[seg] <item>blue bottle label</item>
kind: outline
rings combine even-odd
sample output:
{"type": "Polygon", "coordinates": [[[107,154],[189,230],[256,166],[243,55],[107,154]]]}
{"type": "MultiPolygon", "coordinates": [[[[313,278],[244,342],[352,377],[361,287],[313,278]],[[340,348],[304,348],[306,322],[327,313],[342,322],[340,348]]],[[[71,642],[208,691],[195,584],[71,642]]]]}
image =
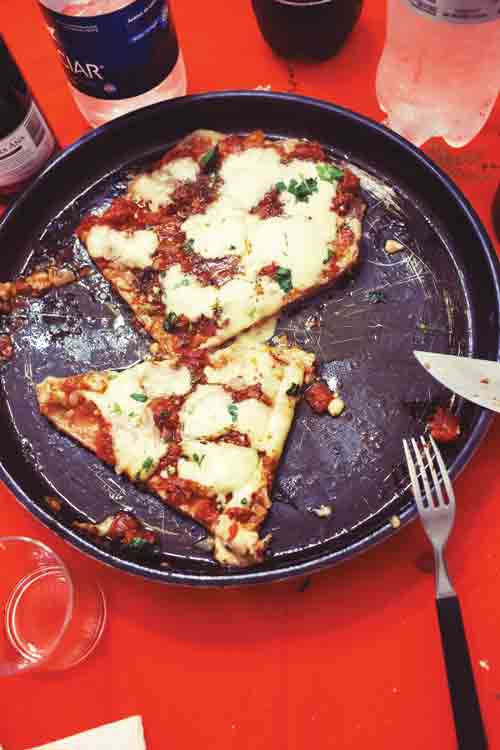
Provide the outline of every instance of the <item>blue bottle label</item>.
{"type": "Polygon", "coordinates": [[[102,15],[81,17],[62,14],[41,6],[42,11],[70,82],[78,90],[89,96],[105,100],[118,100],[140,95],[160,84],[169,74],[177,62],[179,50],[175,29],[166,0],[136,0],[125,8],[102,15]]]}

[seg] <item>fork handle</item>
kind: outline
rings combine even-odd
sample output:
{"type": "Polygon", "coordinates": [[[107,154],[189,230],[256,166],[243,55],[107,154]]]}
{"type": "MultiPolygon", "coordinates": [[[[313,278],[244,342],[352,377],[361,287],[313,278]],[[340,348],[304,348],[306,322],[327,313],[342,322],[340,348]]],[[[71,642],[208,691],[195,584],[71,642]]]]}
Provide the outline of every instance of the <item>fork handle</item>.
{"type": "Polygon", "coordinates": [[[458,744],[458,750],[486,750],[488,745],[480,708],[463,622],[460,605],[457,596],[448,596],[436,600],[437,610],[447,674],[458,744]]]}

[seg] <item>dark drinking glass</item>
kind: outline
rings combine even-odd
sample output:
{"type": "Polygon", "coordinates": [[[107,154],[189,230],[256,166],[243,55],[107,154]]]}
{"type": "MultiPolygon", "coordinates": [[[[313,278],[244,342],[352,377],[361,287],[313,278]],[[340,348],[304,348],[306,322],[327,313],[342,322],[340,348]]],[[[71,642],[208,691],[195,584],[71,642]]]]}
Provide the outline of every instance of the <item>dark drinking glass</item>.
{"type": "Polygon", "coordinates": [[[252,0],[254,11],[262,34],[267,42],[277,54],[287,58],[318,60],[326,60],[338,51],[353,28],[361,12],[362,0],[252,0]]]}

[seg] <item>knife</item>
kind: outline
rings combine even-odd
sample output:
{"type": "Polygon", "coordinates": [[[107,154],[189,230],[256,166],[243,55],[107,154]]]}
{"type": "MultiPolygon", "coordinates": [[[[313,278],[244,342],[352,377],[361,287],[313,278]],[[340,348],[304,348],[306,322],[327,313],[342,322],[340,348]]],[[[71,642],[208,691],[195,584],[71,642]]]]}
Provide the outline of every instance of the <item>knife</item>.
{"type": "Polygon", "coordinates": [[[419,362],[433,377],[452,391],[474,403],[500,413],[500,362],[430,352],[414,351],[415,356],[419,362]]]}

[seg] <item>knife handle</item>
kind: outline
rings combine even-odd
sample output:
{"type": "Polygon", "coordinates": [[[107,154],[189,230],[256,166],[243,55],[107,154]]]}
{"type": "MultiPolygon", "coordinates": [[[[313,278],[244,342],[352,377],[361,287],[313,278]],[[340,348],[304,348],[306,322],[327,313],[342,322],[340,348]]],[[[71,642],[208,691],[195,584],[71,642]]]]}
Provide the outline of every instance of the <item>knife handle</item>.
{"type": "Polygon", "coordinates": [[[459,601],[455,595],[436,600],[437,610],[451,701],[459,750],[486,750],[488,745],[480,708],[459,601]]]}

